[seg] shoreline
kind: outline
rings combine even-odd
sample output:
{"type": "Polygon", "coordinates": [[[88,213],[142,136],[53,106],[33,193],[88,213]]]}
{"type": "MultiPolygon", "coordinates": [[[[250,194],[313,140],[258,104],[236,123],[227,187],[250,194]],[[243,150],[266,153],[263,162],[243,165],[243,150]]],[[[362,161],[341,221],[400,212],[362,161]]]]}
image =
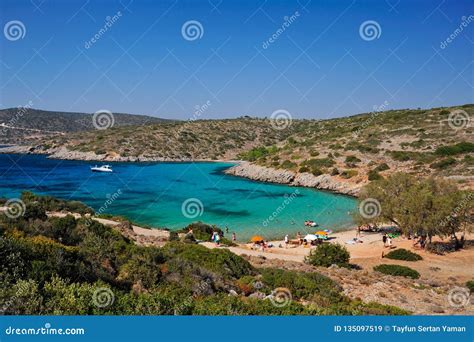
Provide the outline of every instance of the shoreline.
{"type": "Polygon", "coordinates": [[[132,162],[138,163],[157,162],[181,163],[192,162],[236,163],[222,172],[225,174],[232,176],[240,177],[259,182],[279,184],[296,187],[302,187],[311,188],[322,191],[328,191],[335,194],[344,195],[357,198],[361,188],[364,184],[359,184],[348,181],[343,181],[332,176],[325,174],[319,176],[315,176],[309,173],[298,173],[287,170],[275,169],[256,165],[246,161],[233,160],[187,159],[152,158],[146,157],[130,157],[112,156],[108,154],[100,155],[90,152],[71,151],[64,147],[44,150],[29,146],[12,145],[5,147],[0,147],[0,154],[22,154],[45,155],[51,159],[84,161],[121,162],[125,163],[132,162]]]}

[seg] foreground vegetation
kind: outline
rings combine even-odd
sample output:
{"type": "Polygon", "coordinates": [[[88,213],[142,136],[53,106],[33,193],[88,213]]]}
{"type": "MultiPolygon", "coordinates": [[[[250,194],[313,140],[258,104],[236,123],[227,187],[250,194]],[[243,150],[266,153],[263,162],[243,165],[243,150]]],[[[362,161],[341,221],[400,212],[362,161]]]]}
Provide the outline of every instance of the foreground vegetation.
{"type": "Polygon", "coordinates": [[[76,219],[71,215],[61,218],[46,216],[46,211],[75,208],[84,213],[90,213],[91,209],[78,204],[40,197],[27,193],[21,197],[27,207],[24,215],[14,219],[0,213],[0,307],[3,314],[92,314],[219,315],[309,315],[332,314],[338,315],[391,314],[407,314],[405,310],[376,303],[366,303],[346,297],[337,283],[318,273],[293,272],[280,269],[256,269],[246,260],[225,249],[210,250],[194,243],[170,242],[163,247],[142,247],[134,244],[116,231],[93,220],[84,218],[76,219]]]}

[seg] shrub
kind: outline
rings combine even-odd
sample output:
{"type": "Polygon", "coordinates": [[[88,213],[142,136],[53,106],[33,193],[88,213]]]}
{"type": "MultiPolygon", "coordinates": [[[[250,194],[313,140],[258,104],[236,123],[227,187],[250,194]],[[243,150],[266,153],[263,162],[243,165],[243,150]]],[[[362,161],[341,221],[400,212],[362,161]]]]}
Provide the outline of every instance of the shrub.
{"type": "Polygon", "coordinates": [[[316,272],[307,273],[303,272],[290,271],[272,268],[261,269],[262,276],[261,280],[265,287],[262,291],[270,293],[273,290],[277,288],[286,288],[290,291],[293,298],[297,299],[316,300],[319,304],[328,305],[339,302],[343,299],[340,286],[329,278],[316,272]]]}
{"type": "Polygon", "coordinates": [[[306,258],[306,262],[310,264],[315,266],[319,266],[328,267],[334,264],[341,266],[348,266],[350,255],[346,248],[339,244],[335,244],[325,243],[318,246],[310,252],[310,255],[306,258]]]}
{"type": "Polygon", "coordinates": [[[454,145],[445,146],[441,146],[439,147],[435,150],[435,154],[445,156],[449,156],[466,153],[474,152],[474,143],[466,142],[461,142],[454,145]]]}
{"type": "Polygon", "coordinates": [[[291,169],[297,166],[295,163],[288,160],[285,160],[281,165],[282,168],[287,169],[291,169]]]}
{"type": "Polygon", "coordinates": [[[209,249],[203,246],[198,245],[170,242],[163,247],[163,250],[168,259],[177,258],[187,260],[200,266],[206,269],[222,275],[235,278],[239,278],[245,275],[249,275],[253,272],[253,268],[248,261],[226,249],[209,249]]]}
{"type": "Polygon", "coordinates": [[[370,170],[368,173],[368,180],[370,181],[379,180],[383,177],[375,170],[370,170]]]}
{"type": "Polygon", "coordinates": [[[310,170],[308,167],[304,166],[302,166],[299,170],[300,173],[309,172],[310,170]]]}
{"type": "Polygon", "coordinates": [[[390,252],[384,257],[386,257],[390,259],[400,260],[411,261],[416,261],[424,259],[419,255],[408,250],[401,248],[402,249],[397,249],[390,252]]]}
{"type": "Polygon", "coordinates": [[[387,170],[391,168],[385,163],[382,164],[378,165],[374,170],[378,172],[386,171],[387,170]]]}
{"type": "Polygon", "coordinates": [[[466,282],[466,286],[470,291],[471,294],[474,293],[474,280],[471,280],[466,282]]]}
{"type": "Polygon", "coordinates": [[[397,276],[401,276],[414,279],[418,279],[421,275],[415,270],[405,266],[398,265],[380,264],[382,265],[375,266],[373,269],[378,272],[389,275],[397,276]]]}
{"type": "Polygon", "coordinates": [[[358,173],[356,170],[344,170],[344,171],[340,173],[340,176],[345,179],[349,179],[359,174],[358,173]]]}
{"type": "Polygon", "coordinates": [[[200,222],[195,222],[180,230],[176,232],[179,233],[188,233],[189,229],[192,229],[194,238],[198,240],[206,241],[210,241],[212,235],[214,231],[218,232],[220,236],[224,236],[224,235],[223,231],[219,228],[200,222]]]}
{"type": "Polygon", "coordinates": [[[361,160],[355,156],[354,155],[350,155],[346,157],[345,162],[347,163],[351,163],[355,164],[356,163],[361,162],[361,160]]]}
{"type": "Polygon", "coordinates": [[[436,169],[444,169],[452,165],[456,164],[456,159],[449,157],[438,162],[432,163],[430,166],[431,168],[436,169]]]}

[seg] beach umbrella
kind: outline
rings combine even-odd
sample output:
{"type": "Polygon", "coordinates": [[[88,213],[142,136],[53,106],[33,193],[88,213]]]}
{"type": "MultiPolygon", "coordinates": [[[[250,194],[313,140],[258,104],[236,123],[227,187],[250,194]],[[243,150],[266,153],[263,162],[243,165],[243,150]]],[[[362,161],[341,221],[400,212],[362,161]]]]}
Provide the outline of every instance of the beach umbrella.
{"type": "Polygon", "coordinates": [[[316,235],[312,234],[307,234],[304,238],[304,240],[309,241],[313,241],[318,239],[318,237],[316,235]]]}
{"type": "Polygon", "coordinates": [[[324,229],[324,233],[325,231],[327,234],[331,234],[334,232],[332,230],[328,229],[324,229]]]}
{"type": "Polygon", "coordinates": [[[325,231],[318,231],[314,233],[317,235],[325,236],[329,234],[325,231]]]}
{"type": "Polygon", "coordinates": [[[251,238],[251,242],[259,242],[264,240],[265,239],[261,236],[254,236],[251,238]]]}

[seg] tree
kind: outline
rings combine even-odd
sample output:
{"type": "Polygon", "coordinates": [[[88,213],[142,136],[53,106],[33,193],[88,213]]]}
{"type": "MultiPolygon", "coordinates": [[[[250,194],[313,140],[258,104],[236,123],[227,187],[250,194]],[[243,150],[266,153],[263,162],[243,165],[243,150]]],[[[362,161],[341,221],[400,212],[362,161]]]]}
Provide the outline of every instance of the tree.
{"type": "Polygon", "coordinates": [[[370,183],[361,191],[359,212],[356,219],[359,224],[378,224],[390,222],[398,226],[406,235],[415,234],[427,236],[430,243],[433,236],[445,237],[449,236],[460,246],[459,240],[456,233],[473,227],[468,224],[472,219],[472,211],[474,195],[472,191],[460,191],[455,184],[449,181],[435,178],[422,179],[403,173],[396,173],[387,178],[370,183]],[[369,202],[379,206],[377,215],[368,215],[364,211],[364,205],[369,202]]]}

